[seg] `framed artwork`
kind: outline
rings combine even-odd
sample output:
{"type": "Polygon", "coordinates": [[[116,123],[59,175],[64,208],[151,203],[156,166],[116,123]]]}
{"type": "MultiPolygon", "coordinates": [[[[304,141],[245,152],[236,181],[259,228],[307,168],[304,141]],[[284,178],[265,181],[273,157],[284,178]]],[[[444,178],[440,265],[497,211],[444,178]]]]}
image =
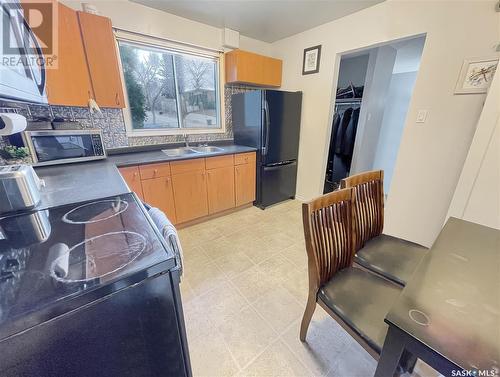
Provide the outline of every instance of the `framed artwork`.
{"type": "Polygon", "coordinates": [[[309,48],[304,49],[302,74],[304,75],[318,73],[319,71],[321,51],[321,45],[317,45],[309,48]]]}
{"type": "Polygon", "coordinates": [[[466,59],[462,66],[455,90],[455,94],[467,94],[486,93],[490,85],[498,65],[498,58],[491,58],[487,59],[466,59]]]}

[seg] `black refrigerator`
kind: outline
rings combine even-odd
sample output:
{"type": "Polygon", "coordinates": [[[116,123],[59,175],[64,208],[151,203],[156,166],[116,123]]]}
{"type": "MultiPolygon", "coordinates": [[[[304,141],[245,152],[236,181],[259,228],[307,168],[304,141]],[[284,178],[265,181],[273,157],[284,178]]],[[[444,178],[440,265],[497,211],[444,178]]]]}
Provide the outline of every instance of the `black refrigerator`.
{"type": "Polygon", "coordinates": [[[235,144],[250,146],[257,148],[257,164],[256,197],[255,205],[263,209],[273,204],[295,197],[297,169],[298,148],[299,144],[302,92],[291,92],[272,90],[256,90],[232,95],[232,119],[235,144]]]}

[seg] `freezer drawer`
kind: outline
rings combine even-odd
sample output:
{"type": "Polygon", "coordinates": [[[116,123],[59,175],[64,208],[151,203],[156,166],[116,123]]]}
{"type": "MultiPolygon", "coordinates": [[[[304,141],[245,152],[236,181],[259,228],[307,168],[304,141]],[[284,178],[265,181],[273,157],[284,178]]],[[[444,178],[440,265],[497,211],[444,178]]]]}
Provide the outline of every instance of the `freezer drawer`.
{"type": "Polygon", "coordinates": [[[264,208],[270,205],[295,197],[297,168],[297,162],[294,161],[287,164],[271,166],[261,166],[259,187],[260,191],[260,200],[257,204],[259,207],[264,208]]]}

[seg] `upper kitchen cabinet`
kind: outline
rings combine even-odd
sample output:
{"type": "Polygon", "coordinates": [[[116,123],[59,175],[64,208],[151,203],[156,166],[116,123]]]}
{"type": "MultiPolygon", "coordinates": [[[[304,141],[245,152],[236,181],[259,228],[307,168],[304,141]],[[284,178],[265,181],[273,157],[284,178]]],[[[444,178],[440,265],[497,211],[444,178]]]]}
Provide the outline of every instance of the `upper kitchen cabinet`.
{"type": "Polygon", "coordinates": [[[225,71],[226,83],[241,83],[265,87],[280,87],[282,78],[282,60],[277,59],[249,52],[237,49],[225,54],[225,71]]]}
{"type": "Polygon", "coordinates": [[[78,17],[84,46],[94,94],[97,104],[101,107],[121,108],[125,107],[124,98],[115,40],[112,28],[111,20],[109,18],[78,11],[78,17]]]}
{"type": "Polygon", "coordinates": [[[93,97],[93,93],[82,40],[76,11],[60,3],[54,3],[58,8],[58,49],[56,66],[52,67],[48,66],[46,70],[47,79],[46,86],[49,103],[56,105],[79,106],[87,106],[89,98],[93,97]]]}

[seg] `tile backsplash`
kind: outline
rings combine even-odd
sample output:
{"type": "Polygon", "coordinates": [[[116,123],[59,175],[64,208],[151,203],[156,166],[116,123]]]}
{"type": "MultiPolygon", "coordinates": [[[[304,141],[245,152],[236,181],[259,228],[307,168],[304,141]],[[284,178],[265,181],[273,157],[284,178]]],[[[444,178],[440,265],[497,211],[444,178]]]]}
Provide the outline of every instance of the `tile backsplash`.
{"type": "MultiPolygon", "coordinates": [[[[160,144],[178,143],[183,141],[182,135],[157,136],[131,137],[127,136],[122,109],[102,108],[102,114],[91,114],[88,108],[80,107],[59,106],[31,104],[4,101],[0,99],[0,112],[16,112],[25,116],[30,121],[41,117],[53,119],[59,117],[72,121],[78,121],[83,129],[99,128],[102,129],[105,146],[109,149],[133,146],[138,146],[160,144]]],[[[250,87],[229,85],[225,87],[225,114],[226,130],[224,133],[210,134],[194,134],[189,136],[189,140],[193,142],[207,142],[233,139],[231,115],[231,94],[252,90],[255,89],[250,87]]],[[[0,138],[0,147],[7,143],[7,138],[0,138]]]]}

